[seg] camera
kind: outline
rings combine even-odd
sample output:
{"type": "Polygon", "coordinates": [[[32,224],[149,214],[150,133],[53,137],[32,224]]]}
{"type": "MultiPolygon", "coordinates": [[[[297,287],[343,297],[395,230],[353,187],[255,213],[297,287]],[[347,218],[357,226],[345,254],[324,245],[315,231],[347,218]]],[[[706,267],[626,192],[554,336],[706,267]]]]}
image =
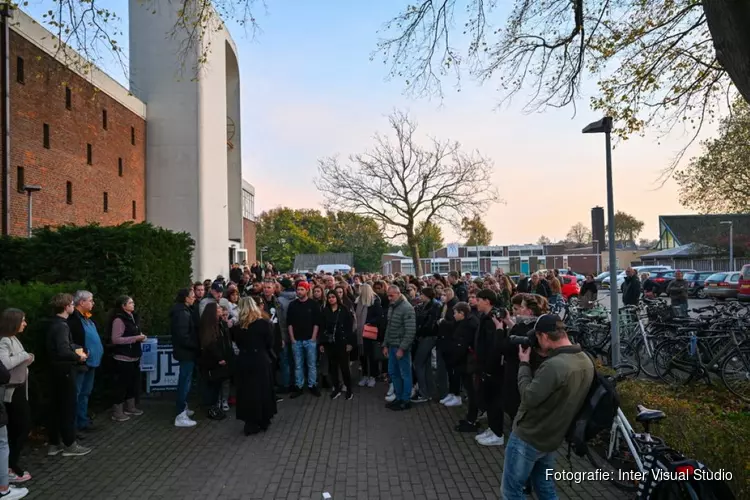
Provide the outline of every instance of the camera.
{"type": "Polygon", "coordinates": [[[538,348],[539,346],[538,340],[535,331],[531,330],[525,335],[513,335],[509,336],[509,340],[511,344],[516,345],[520,345],[526,348],[538,348]]]}
{"type": "Polygon", "coordinates": [[[491,311],[491,315],[498,320],[501,321],[507,317],[508,313],[507,309],[501,308],[493,307],[491,311]]]}

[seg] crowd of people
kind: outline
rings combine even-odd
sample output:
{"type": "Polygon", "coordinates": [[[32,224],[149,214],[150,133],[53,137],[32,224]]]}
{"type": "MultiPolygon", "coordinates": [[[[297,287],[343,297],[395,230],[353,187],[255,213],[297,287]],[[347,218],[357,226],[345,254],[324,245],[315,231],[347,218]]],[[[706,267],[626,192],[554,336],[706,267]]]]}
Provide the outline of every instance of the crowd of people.
{"type": "MultiPolygon", "coordinates": [[[[506,446],[506,465],[512,455],[514,465],[503,470],[503,497],[521,499],[532,486],[540,498],[554,498],[554,485],[537,465],[549,465],[585,395],[593,375],[593,364],[577,345],[571,345],[559,316],[548,312],[560,296],[560,281],[554,272],[523,277],[516,284],[501,272],[480,278],[454,272],[419,278],[397,274],[280,274],[270,265],[233,266],[228,280],[221,276],[179,290],[169,314],[173,356],[180,364],[174,424],[177,428],[197,426],[187,402],[196,377],[202,407],[209,419],[223,420],[232,404],[247,436],[267,431],[284,395],[294,399],[305,395],[352,400],[356,386],[370,391],[382,384],[386,409],[400,412],[431,401],[450,407],[466,407],[465,415],[454,424],[455,432],[473,433],[479,446],[506,446]],[[513,424],[510,434],[504,428],[506,414],[513,424]]],[[[139,362],[144,340],[132,297],[119,297],[103,326],[92,320],[94,296],[86,290],[73,295],[59,294],[52,299],[53,317],[47,332],[46,353],[52,370],[48,424],[49,456],[82,456],[92,451],[78,443],[93,425],[87,404],[104,356],[112,356],[115,385],[110,419],[120,423],[144,414],[135,404],[141,384],[139,362]]],[[[24,442],[29,433],[28,366],[35,361],[17,338],[26,325],[23,311],[7,309],[0,319],[0,381],[7,424],[0,429],[0,498],[22,498],[29,491],[12,485],[32,479],[20,464],[24,442]]]]}

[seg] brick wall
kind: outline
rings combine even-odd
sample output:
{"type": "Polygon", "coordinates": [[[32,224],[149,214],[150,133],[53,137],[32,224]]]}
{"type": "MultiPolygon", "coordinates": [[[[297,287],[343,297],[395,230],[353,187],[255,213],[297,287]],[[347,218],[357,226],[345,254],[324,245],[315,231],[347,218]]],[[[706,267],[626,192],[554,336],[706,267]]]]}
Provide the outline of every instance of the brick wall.
{"type": "Polygon", "coordinates": [[[38,227],[49,225],[98,223],[102,225],[115,225],[125,221],[145,221],[145,120],[64,66],[15,32],[11,31],[10,67],[11,117],[11,189],[10,212],[12,235],[26,235],[27,199],[25,194],[17,191],[18,167],[23,167],[24,183],[42,185],[42,191],[34,194],[33,226],[38,227]],[[23,58],[24,84],[17,81],[19,56],[23,58]],[[43,142],[44,123],[49,126],[49,149],[45,148],[43,142]],[[92,165],[87,164],[87,143],[92,145],[92,165]],[[67,203],[67,182],[72,183],[72,201],[67,203]],[[66,87],[70,88],[71,107],[66,109],[66,87]],[[103,109],[107,114],[107,129],[103,129],[103,109]],[[108,212],[104,211],[104,192],[108,196],[108,212]],[[131,144],[131,126],[135,132],[135,145],[131,144]],[[122,158],[122,177],[119,171],[119,158],[122,158]],[[137,210],[133,219],[133,201],[137,210]]]}
{"type": "Polygon", "coordinates": [[[247,251],[247,254],[248,266],[260,258],[256,254],[256,226],[255,222],[248,219],[243,218],[243,235],[244,247],[247,251]]]}

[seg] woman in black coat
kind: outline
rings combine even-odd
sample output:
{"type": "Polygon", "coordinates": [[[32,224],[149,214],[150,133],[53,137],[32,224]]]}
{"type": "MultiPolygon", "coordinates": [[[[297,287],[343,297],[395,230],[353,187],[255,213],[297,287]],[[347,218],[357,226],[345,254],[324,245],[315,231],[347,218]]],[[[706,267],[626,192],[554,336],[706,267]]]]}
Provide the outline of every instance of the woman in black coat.
{"type": "MultiPolygon", "coordinates": [[[[454,429],[460,432],[476,432],[478,428],[477,421],[478,411],[476,362],[473,353],[475,338],[479,325],[479,319],[477,315],[472,314],[470,306],[466,303],[458,303],[453,310],[455,326],[451,335],[445,338],[443,345],[443,355],[448,368],[458,374],[468,397],[468,410],[467,417],[459,421],[454,429]]],[[[451,394],[456,387],[451,387],[451,394]]]]}
{"type": "Polygon", "coordinates": [[[222,324],[221,310],[216,302],[208,303],[202,315],[199,330],[200,350],[199,362],[204,383],[203,404],[208,408],[208,417],[217,420],[224,419],[225,415],[218,402],[223,381],[230,377],[230,369],[229,364],[231,360],[231,340],[229,344],[229,350],[225,338],[228,334],[222,324]]]}
{"type": "Polygon", "coordinates": [[[349,366],[349,354],[357,343],[353,328],[353,312],[343,305],[340,296],[334,291],[329,291],[326,296],[327,304],[323,309],[320,342],[320,352],[328,355],[329,373],[333,386],[330,398],[335,399],[341,395],[341,387],[339,375],[340,371],[347,390],[345,398],[350,401],[353,397],[351,378],[351,372],[349,366]]]}
{"type": "Polygon", "coordinates": [[[237,419],[244,421],[244,434],[248,436],[267,430],[277,410],[274,389],[273,367],[274,363],[273,350],[274,340],[272,324],[265,318],[253,298],[242,298],[239,304],[237,324],[232,327],[232,337],[240,352],[236,361],[235,377],[236,389],[236,413],[237,419]]]}

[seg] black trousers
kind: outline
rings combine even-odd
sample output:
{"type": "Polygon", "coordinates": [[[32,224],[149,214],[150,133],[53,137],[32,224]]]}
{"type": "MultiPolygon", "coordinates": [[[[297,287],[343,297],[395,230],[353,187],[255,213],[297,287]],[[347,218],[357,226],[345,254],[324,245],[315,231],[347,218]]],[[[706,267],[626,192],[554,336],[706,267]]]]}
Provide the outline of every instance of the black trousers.
{"type": "Polygon", "coordinates": [[[502,402],[502,393],[503,381],[501,377],[484,374],[482,378],[481,389],[488,419],[488,425],[495,435],[499,437],[503,435],[504,414],[502,402]]]}
{"type": "Polygon", "coordinates": [[[66,373],[54,372],[50,374],[51,382],[51,396],[48,427],[48,438],[50,446],[58,446],[62,443],[66,447],[72,445],[75,440],[75,421],[77,409],[77,391],[74,371],[72,369],[66,373]]]}
{"type": "Polygon", "coordinates": [[[338,375],[340,370],[344,385],[346,385],[348,391],[352,392],[351,372],[349,365],[349,353],[346,353],[346,345],[330,344],[325,344],[324,350],[328,357],[329,370],[329,374],[331,378],[333,389],[341,389],[341,379],[338,375]]]}
{"type": "Polygon", "coordinates": [[[476,378],[473,374],[469,374],[464,372],[465,373],[461,373],[461,379],[468,398],[468,410],[466,419],[468,422],[475,423],[478,416],[478,399],[476,378]]]}
{"type": "Polygon", "coordinates": [[[114,364],[115,383],[114,398],[113,404],[123,404],[126,400],[135,398],[140,389],[140,365],[138,361],[123,361],[115,359],[114,364]]]}
{"type": "Polygon", "coordinates": [[[460,395],[461,383],[461,374],[457,368],[453,367],[446,367],[448,375],[449,393],[457,396],[460,395]]]}
{"type": "Polygon", "coordinates": [[[9,455],[9,466],[17,475],[22,476],[24,472],[23,467],[19,464],[19,459],[31,429],[31,415],[29,403],[26,397],[26,385],[15,388],[13,393],[12,402],[5,404],[8,415],[8,422],[7,429],[8,433],[9,455]]]}
{"type": "Polygon", "coordinates": [[[363,341],[363,352],[361,358],[362,372],[363,376],[376,377],[380,376],[380,368],[379,364],[376,360],[376,354],[375,350],[378,344],[376,340],[364,338],[363,341]]]}

